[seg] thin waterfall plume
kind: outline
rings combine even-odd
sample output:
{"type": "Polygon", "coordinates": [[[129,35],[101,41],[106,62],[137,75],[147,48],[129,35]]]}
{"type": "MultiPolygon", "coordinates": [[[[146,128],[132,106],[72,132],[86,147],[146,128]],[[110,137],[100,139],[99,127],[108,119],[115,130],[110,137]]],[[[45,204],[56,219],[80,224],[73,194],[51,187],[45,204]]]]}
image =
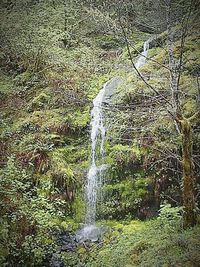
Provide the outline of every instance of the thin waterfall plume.
{"type": "MultiPolygon", "coordinates": [[[[93,101],[93,107],[91,111],[91,120],[90,124],[91,130],[90,136],[91,144],[91,164],[89,170],[87,174],[86,195],[86,208],[85,223],[83,228],[77,232],[76,239],[80,242],[85,242],[83,241],[88,240],[97,241],[101,233],[101,229],[95,225],[96,215],[96,208],[99,197],[99,190],[102,185],[102,178],[107,165],[104,162],[104,145],[106,133],[106,129],[104,120],[103,107],[103,103],[109,104],[112,96],[117,87],[122,83],[122,79],[119,77],[115,77],[110,80],[104,84],[103,88],[101,89],[96,97],[93,101]]],[[[137,69],[145,64],[148,52],[149,46],[149,40],[144,43],[144,49],[141,55],[135,65],[137,69]]]]}
{"type": "Polygon", "coordinates": [[[91,144],[91,164],[89,170],[87,174],[86,195],[86,207],[85,224],[84,228],[77,233],[76,237],[79,242],[83,242],[85,240],[91,240],[95,241],[98,237],[101,231],[95,224],[96,216],[96,208],[100,192],[99,192],[102,185],[102,178],[107,167],[107,166],[104,162],[104,155],[105,153],[104,148],[104,144],[106,133],[106,129],[104,121],[103,106],[104,103],[108,104],[115,90],[123,80],[119,77],[115,77],[110,80],[104,84],[103,88],[101,89],[96,97],[93,101],[93,107],[91,111],[91,120],[90,124],[91,130],[90,136],[91,144]]]}
{"type": "Polygon", "coordinates": [[[104,149],[105,131],[106,133],[105,127],[103,121],[103,115],[102,106],[105,94],[106,87],[108,83],[109,82],[107,82],[100,91],[99,93],[93,101],[93,108],[91,112],[91,133],[90,137],[91,141],[91,160],[92,160],[90,168],[87,175],[86,198],[86,214],[85,221],[86,225],[90,225],[95,223],[97,198],[99,178],[99,171],[102,166],[97,167],[96,163],[97,157],[96,149],[98,144],[97,143],[98,139],[100,139],[100,155],[101,159],[103,159],[104,153],[104,149]]]}
{"type": "Polygon", "coordinates": [[[148,53],[149,47],[149,40],[147,40],[146,42],[145,40],[143,47],[143,51],[137,61],[135,65],[136,68],[138,69],[144,65],[145,64],[148,53]]]}

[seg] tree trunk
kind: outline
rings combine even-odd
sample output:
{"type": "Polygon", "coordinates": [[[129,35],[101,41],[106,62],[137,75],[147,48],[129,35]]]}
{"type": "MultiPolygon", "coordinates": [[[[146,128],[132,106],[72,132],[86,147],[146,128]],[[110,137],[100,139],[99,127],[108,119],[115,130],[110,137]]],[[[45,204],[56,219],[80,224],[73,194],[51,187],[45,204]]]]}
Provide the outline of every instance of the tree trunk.
{"type": "Polygon", "coordinates": [[[183,118],[180,122],[181,126],[182,138],[182,157],[183,179],[183,201],[184,211],[183,220],[184,228],[190,227],[195,225],[197,220],[197,217],[195,209],[194,187],[193,167],[192,154],[192,131],[190,122],[187,119],[183,118]]]}

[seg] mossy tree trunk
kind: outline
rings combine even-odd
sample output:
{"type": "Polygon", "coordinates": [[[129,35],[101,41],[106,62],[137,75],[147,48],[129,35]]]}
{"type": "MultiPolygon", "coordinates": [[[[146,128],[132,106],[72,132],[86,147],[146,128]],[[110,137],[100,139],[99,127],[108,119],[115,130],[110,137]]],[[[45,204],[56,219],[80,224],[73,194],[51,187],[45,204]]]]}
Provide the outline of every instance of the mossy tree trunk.
{"type": "Polygon", "coordinates": [[[171,106],[173,107],[173,111],[171,113],[173,119],[177,126],[177,130],[182,136],[182,156],[183,186],[183,205],[184,209],[183,220],[184,228],[194,226],[197,222],[197,215],[195,209],[195,192],[193,166],[194,166],[192,156],[192,125],[195,120],[199,118],[199,111],[190,118],[185,118],[183,114],[182,105],[182,99],[180,89],[180,79],[182,74],[183,66],[183,59],[185,40],[187,36],[188,30],[188,24],[191,13],[192,7],[192,1],[189,1],[187,14],[185,18],[183,25],[182,23],[181,35],[180,54],[178,60],[177,59],[175,51],[174,26],[176,26],[176,23],[174,19],[174,15],[176,14],[176,8],[172,0],[166,1],[167,15],[167,22],[168,42],[169,64],[170,77],[171,95],[171,106]]]}
{"type": "Polygon", "coordinates": [[[194,166],[192,158],[192,129],[191,124],[189,120],[185,118],[183,118],[180,122],[182,137],[182,157],[183,179],[183,203],[184,209],[183,220],[184,228],[190,227],[195,225],[197,220],[197,217],[195,209],[195,200],[194,196],[195,188],[194,183],[193,166],[194,166]]]}

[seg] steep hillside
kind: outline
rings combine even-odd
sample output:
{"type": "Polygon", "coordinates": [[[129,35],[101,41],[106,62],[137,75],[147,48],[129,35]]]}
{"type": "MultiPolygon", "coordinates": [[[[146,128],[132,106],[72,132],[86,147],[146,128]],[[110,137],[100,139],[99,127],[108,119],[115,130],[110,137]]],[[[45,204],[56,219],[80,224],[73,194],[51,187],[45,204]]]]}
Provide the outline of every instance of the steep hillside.
{"type": "MultiPolygon", "coordinates": [[[[0,266],[103,266],[185,266],[198,266],[200,249],[198,244],[199,226],[185,231],[182,226],[183,203],[182,194],[182,144],[180,131],[171,116],[172,107],[171,102],[169,59],[169,35],[166,29],[167,23],[161,16],[162,6],[158,6],[157,14],[149,1],[132,4],[129,0],[123,5],[119,14],[116,1],[112,1],[106,5],[104,1],[5,1],[0,4],[0,68],[0,110],[1,114],[0,159],[1,173],[0,186],[1,223],[0,230],[0,266]],[[81,228],[85,217],[85,186],[87,182],[87,174],[91,161],[90,125],[93,100],[106,82],[114,77],[120,77],[123,83],[112,93],[109,101],[102,104],[103,116],[106,128],[105,149],[105,158],[106,168],[101,186],[101,199],[97,204],[97,225],[101,225],[102,237],[95,242],[78,243],[75,239],[75,232],[81,228]],[[143,50],[143,44],[148,40],[149,47],[146,61],[138,73],[134,67],[143,50]],[[159,216],[160,217],[149,222],[139,222],[159,216]],[[163,252],[171,247],[166,256],[163,252]]],[[[186,14],[186,8],[179,12],[172,28],[173,36],[174,57],[177,61],[183,53],[179,91],[181,110],[187,119],[199,108],[200,39],[198,10],[188,18],[187,31],[183,46],[182,30],[179,18],[180,14],[186,14]]],[[[193,150],[194,176],[196,180],[195,194],[196,208],[199,208],[199,185],[200,181],[199,150],[200,146],[199,121],[193,125],[193,150]]]]}
{"type": "MultiPolygon", "coordinates": [[[[180,158],[181,152],[181,138],[174,123],[169,114],[171,97],[170,84],[170,74],[167,68],[168,53],[167,52],[167,39],[166,31],[150,40],[150,49],[148,53],[148,59],[144,66],[140,67],[140,72],[148,83],[148,85],[132,71],[125,72],[121,74],[124,78],[124,83],[119,89],[113,103],[106,112],[109,127],[107,135],[108,157],[107,161],[111,163],[111,169],[107,176],[107,181],[104,189],[107,196],[107,202],[104,202],[104,216],[110,216],[116,218],[122,218],[128,214],[131,216],[136,214],[142,219],[154,216],[158,210],[160,205],[166,200],[173,205],[177,203],[181,203],[181,179],[182,179],[180,158]]],[[[194,111],[198,109],[198,86],[197,78],[199,71],[199,30],[195,27],[199,24],[195,24],[185,41],[184,53],[185,61],[184,69],[180,81],[180,89],[182,92],[181,100],[184,113],[188,118],[194,111]]],[[[199,122],[194,126],[194,145],[193,150],[194,154],[195,176],[199,183],[199,157],[198,153],[199,149],[199,122]]],[[[174,44],[176,53],[178,58],[180,46],[179,37],[174,44]]],[[[178,30],[174,29],[176,35],[178,30]]],[[[138,58],[134,58],[135,63],[138,58]]]]}

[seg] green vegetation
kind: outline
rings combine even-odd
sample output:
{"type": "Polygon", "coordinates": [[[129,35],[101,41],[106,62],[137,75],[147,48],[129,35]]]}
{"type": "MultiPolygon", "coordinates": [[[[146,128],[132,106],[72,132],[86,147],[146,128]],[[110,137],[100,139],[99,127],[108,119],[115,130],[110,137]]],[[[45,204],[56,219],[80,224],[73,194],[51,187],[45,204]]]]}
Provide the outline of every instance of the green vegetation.
{"type": "Polygon", "coordinates": [[[0,5],[0,166],[0,267],[34,267],[57,266],[114,267],[199,266],[200,245],[199,212],[200,179],[199,152],[200,147],[199,120],[200,83],[199,79],[200,57],[199,7],[195,0],[188,17],[188,1],[174,0],[171,8],[174,13],[171,29],[173,40],[173,55],[176,67],[176,74],[181,73],[178,88],[178,102],[174,103],[171,85],[173,70],[170,65],[169,46],[165,8],[159,1],[125,1],[119,8],[119,1],[85,1],[73,0],[69,1],[3,0],[0,5]],[[89,136],[92,102],[105,83],[113,77],[121,77],[123,81],[111,97],[110,103],[103,106],[106,129],[105,152],[104,160],[107,165],[101,187],[102,200],[97,203],[97,224],[103,232],[98,241],[79,243],[75,240],[76,231],[82,227],[85,214],[85,187],[91,152],[89,136]],[[147,62],[139,69],[141,76],[134,72],[130,56],[135,64],[143,49],[143,42],[150,38],[147,62]],[[190,211],[191,220],[186,226],[185,219],[190,211]],[[188,212],[186,205],[192,203],[188,212]],[[186,36],[182,36],[185,30],[186,36]]]}
{"type": "Polygon", "coordinates": [[[199,240],[200,236],[199,229],[199,225],[192,229],[185,231],[182,230],[181,223],[180,208],[172,208],[167,205],[161,209],[159,219],[145,222],[131,221],[126,224],[117,222],[113,223],[112,228],[104,237],[101,245],[97,244],[92,246],[91,251],[92,251],[89,255],[89,261],[85,266],[106,266],[112,267],[122,266],[126,267],[141,266],[198,266],[199,262],[199,240]]]}

